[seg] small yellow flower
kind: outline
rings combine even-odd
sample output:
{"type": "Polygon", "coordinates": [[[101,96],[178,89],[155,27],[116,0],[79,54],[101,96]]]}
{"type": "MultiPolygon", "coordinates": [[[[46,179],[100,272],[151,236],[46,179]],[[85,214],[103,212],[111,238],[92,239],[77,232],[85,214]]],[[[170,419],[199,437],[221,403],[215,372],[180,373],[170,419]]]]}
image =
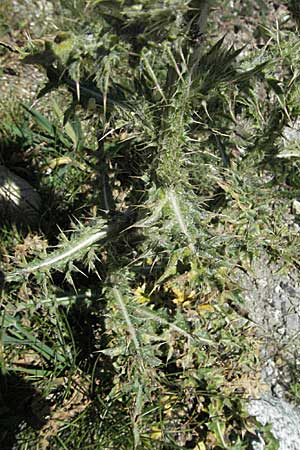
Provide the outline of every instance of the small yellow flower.
{"type": "Polygon", "coordinates": [[[158,426],[153,426],[151,430],[151,434],[150,435],[152,439],[159,440],[162,438],[162,432],[158,426]]]}
{"type": "Polygon", "coordinates": [[[186,307],[190,305],[191,304],[191,300],[195,297],[196,293],[195,289],[187,293],[184,289],[180,289],[176,287],[171,287],[172,291],[175,296],[174,300],[173,298],[173,303],[176,303],[174,304],[186,307]]]}
{"type": "Polygon", "coordinates": [[[134,295],[136,299],[139,304],[145,304],[149,302],[150,300],[150,298],[146,295],[145,294],[146,285],[145,283],[142,285],[137,287],[134,291],[134,295]]]}
{"type": "Polygon", "coordinates": [[[193,450],[206,450],[207,447],[206,446],[204,443],[205,442],[198,442],[194,448],[193,450]]]}
{"type": "Polygon", "coordinates": [[[210,312],[214,312],[214,310],[213,306],[208,303],[203,303],[205,304],[200,304],[197,308],[198,312],[201,313],[210,312]]]}

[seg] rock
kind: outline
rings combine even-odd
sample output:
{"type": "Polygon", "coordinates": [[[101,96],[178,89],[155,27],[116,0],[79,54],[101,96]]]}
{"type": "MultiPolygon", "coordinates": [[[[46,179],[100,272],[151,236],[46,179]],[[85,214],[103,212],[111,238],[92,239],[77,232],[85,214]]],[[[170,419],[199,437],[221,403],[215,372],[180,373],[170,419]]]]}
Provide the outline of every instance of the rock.
{"type": "Polygon", "coordinates": [[[34,227],[38,225],[40,217],[41,198],[37,191],[25,180],[12,172],[4,166],[0,166],[0,218],[1,222],[5,222],[14,223],[18,226],[25,226],[34,227]]]}
{"type": "MultiPolygon", "coordinates": [[[[295,378],[295,373],[299,374],[300,340],[300,296],[299,275],[296,270],[283,274],[282,265],[273,263],[268,260],[266,255],[254,261],[251,268],[251,273],[246,274],[241,271],[237,271],[236,278],[244,291],[245,304],[243,305],[250,319],[257,323],[257,336],[261,344],[261,359],[262,363],[261,378],[262,385],[268,385],[268,394],[261,394],[261,398],[249,400],[248,411],[263,425],[270,424],[272,433],[278,441],[279,450],[300,450],[300,408],[289,403],[291,396],[288,389],[295,378]]],[[[265,444],[260,436],[261,442],[252,443],[253,450],[265,450],[265,444]]]]}
{"type": "MultiPolygon", "coordinates": [[[[300,450],[300,409],[290,404],[282,399],[277,399],[271,396],[269,396],[264,398],[250,401],[248,405],[248,410],[251,415],[255,416],[258,421],[263,425],[271,424],[271,431],[275,438],[278,440],[279,446],[278,450],[300,450]]],[[[253,450],[263,450],[265,447],[263,442],[253,444],[253,450]]]]}
{"type": "Polygon", "coordinates": [[[245,304],[243,305],[251,320],[257,324],[257,336],[262,343],[261,358],[263,362],[262,375],[262,381],[270,386],[270,391],[275,392],[277,396],[283,396],[292,379],[291,369],[296,368],[300,355],[300,295],[299,276],[296,270],[283,275],[280,264],[270,263],[266,256],[253,262],[251,273],[246,274],[241,271],[237,271],[236,278],[244,293],[245,304]]]}

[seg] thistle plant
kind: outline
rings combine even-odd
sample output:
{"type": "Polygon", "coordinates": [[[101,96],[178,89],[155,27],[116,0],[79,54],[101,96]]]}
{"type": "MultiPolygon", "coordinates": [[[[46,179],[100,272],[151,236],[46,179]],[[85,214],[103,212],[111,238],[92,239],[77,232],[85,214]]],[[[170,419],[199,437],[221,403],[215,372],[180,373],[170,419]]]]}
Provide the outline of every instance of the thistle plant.
{"type": "MultiPolygon", "coordinates": [[[[45,38],[43,48],[32,47],[22,63],[38,65],[48,79],[38,96],[40,102],[51,97],[50,118],[39,110],[39,103],[24,108],[31,126],[23,124],[29,134],[25,153],[39,175],[39,188],[44,199],[50,192],[54,199],[40,224],[41,232],[49,241],[39,253],[32,252],[19,235],[0,250],[6,257],[3,295],[2,342],[4,347],[2,365],[9,371],[18,370],[31,375],[47,397],[54,398],[48,427],[30,436],[48,448],[78,447],[137,449],[207,448],[246,449],[255,438],[257,425],[244,409],[244,399],[257,393],[257,347],[250,324],[238,313],[242,295],[232,273],[238,267],[248,268],[250,259],[267,250],[273,255],[281,254],[293,264],[298,247],[297,236],[280,226],[278,217],[288,209],[282,190],[275,191],[260,175],[260,171],[273,169],[275,156],[270,154],[269,138],[276,125],[282,127],[295,112],[283,103],[279,84],[272,81],[275,69],[270,57],[243,56],[244,48],[228,47],[223,38],[209,39],[209,9],[216,2],[198,1],[104,1],[90,0],[79,12],[80,17],[87,15],[88,21],[65,21],[65,29],[45,38]],[[272,87],[275,93],[272,105],[266,105],[257,98],[257,86],[272,87]],[[27,349],[33,359],[23,363],[21,356],[27,349]],[[270,213],[270,197],[276,206],[270,213]],[[275,125],[273,114],[275,109],[278,113],[275,125]]],[[[291,177],[297,165],[286,162],[283,172],[291,177]]],[[[295,96],[296,85],[291,82],[287,95],[295,96]]],[[[66,9],[72,11],[72,2],[60,2],[66,9]]],[[[265,434],[266,442],[274,446],[272,437],[265,434]]],[[[280,145],[278,133],[272,143],[280,145]]],[[[20,432],[20,441],[29,430],[20,432]]],[[[271,52],[277,52],[275,40],[271,52]]]]}

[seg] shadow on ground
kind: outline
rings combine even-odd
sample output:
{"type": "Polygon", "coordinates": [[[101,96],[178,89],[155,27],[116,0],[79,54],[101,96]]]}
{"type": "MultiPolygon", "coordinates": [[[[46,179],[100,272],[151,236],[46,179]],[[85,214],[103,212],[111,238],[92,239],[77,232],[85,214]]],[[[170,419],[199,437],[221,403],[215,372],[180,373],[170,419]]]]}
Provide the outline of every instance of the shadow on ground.
{"type": "Polygon", "coordinates": [[[17,435],[21,427],[28,427],[34,430],[38,430],[42,428],[46,422],[46,418],[50,411],[50,405],[36,389],[33,385],[17,374],[9,374],[0,374],[0,446],[1,450],[8,450],[13,449],[16,443],[17,435]]]}

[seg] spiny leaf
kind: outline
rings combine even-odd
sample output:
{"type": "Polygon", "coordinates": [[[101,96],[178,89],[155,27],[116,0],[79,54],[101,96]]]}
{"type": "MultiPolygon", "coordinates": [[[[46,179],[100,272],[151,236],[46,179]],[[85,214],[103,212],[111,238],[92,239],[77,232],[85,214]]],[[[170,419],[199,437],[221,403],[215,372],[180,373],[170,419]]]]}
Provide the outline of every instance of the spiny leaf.
{"type": "Polygon", "coordinates": [[[45,271],[61,267],[61,266],[66,264],[68,261],[72,261],[77,258],[82,252],[86,252],[89,247],[95,243],[106,238],[108,234],[108,230],[106,222],[99,222],[96,226],[89,229],[85,229],[83,233],[78,236],[75,235],[71,240],[62,244],[60,248],[47,257],[38,261],[34,261],[29,264],[6,275],[6,281],[9,282],[19,279],[30,274],[35,274],[41,271],[45,271]]]}

